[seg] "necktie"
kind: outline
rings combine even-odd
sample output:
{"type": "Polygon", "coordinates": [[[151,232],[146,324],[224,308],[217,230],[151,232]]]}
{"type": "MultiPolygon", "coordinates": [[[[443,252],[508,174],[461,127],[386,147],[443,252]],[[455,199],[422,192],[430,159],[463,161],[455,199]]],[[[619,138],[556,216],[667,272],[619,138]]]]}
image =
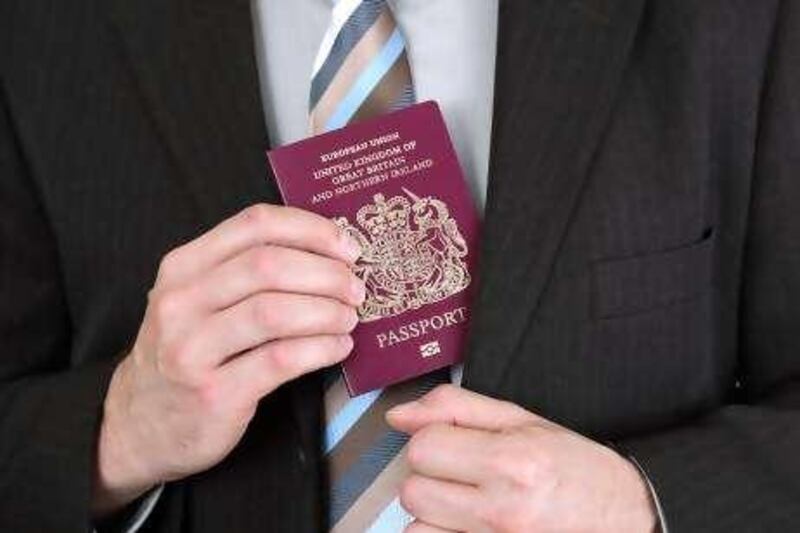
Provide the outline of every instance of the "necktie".
{"type": "MultiPolygon", "coordinates": [[[[407,437],[389,428],[384,419],[385,412],[395,405],[418,398],[444,380],[444,373],[436,373],[402,384],[349,399],[343,380],[337,374],[328,380],[325,397],[326,424],[324,444],[329,473],[330,528],[336,533],[401,531],[411,520],[397,501],[398,489],[407,472],[403,455],[407,437]]],[[[310,98],[310,132],[316,134],[339,128],[356,121],[395,110],[414,103],[416,99],[406,51],[406,43],[386,0],[339,0],[334,3],[331,24],[324,38],[314,66],[310,98]]]]}

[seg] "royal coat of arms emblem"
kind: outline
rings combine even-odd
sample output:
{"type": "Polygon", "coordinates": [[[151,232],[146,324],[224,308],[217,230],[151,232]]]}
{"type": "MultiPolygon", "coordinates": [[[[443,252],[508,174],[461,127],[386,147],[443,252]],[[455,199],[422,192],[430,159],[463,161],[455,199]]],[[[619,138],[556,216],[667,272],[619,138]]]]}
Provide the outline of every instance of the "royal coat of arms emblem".
{"type": "Polygon", "coordinates": [[[362,245],[362,255],[355,266],[355,272],[365,283],[367,290],[366,300],[358,311],[361,322],[369,322],[393,316],[443,300],[467,288],[471,280],[466,263],[467,245],[445,203],[433,197],[419,197],[403,187],[404,196],[396,196],[387,200],[381,193],[373,196],[374,203],[362,206],[356,214],[357,227],[344,217],[335,218],[335,222],[362,245]]]}

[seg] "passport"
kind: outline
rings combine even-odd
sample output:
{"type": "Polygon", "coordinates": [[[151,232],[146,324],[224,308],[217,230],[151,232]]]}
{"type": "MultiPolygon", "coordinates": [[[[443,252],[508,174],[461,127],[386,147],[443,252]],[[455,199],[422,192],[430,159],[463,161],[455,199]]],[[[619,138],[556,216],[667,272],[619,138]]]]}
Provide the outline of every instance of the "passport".
{"type": "Polygon", "coordinates": [[[352,353],[342,364],[342,372],[350,394],[354,396],[409,379],[461,361],[470,319],[470,304],[476,284],[476,262],[479,233],[479,218],[437,103],[426,102],[269,151],[268,156],[284,203],[328,217],[360,243],[363,252],[353,269],[367,286],[367,296],[358,311],[359,322],[353,333],[354,345],[352,353]]]}

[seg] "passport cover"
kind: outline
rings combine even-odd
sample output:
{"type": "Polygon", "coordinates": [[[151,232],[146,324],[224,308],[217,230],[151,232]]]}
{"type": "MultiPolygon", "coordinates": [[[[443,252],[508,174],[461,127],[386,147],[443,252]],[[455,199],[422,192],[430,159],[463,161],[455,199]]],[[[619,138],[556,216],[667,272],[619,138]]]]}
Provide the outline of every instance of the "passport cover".
{"type": "Polygon", "coordinates": [[[343,374],[351,396],[399,382],[461,361],[469,319],[470,302],[474,286],[479,220],[438,105],[428,101],[267,152],[284,202],[329,217],[361,244],[363,252],[353,270],[366,284],[367,296],[359,311],[360,321],[353,333],[354,350],[342,364],[343,374]]]}

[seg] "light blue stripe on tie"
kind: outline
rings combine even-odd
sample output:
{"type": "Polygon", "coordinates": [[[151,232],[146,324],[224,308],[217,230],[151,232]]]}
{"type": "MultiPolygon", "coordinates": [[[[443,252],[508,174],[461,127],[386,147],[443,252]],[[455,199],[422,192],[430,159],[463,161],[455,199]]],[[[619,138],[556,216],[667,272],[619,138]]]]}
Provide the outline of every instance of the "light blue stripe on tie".
{"type": "Polygon", "coordinates": [[[401,532],[413,521],[413,517],[407,513],[400,503],[399,498],[395,498],[380,514],[369,528],[366,533],[397,533],[401,532]]]}
{"type": "Polygon", "coordinates": [[[330,131],[345,126],[384,76],[388,72],[405,49],[405,40],[399,29],[396,28],[380,52],[372,61],[366,70],[361,74],[345,97],[340,103],[336,110],[325,125],[325,131],[330,131]]]}
{"type": "Polygon", "coordinates": [[[330,422],[325,429],[325,454],[328,454],[346,434],[349,430],[380,396],[382,390],[378,390],[360,395],[347,401],[344,406],[340,411],[330,422]]]}

